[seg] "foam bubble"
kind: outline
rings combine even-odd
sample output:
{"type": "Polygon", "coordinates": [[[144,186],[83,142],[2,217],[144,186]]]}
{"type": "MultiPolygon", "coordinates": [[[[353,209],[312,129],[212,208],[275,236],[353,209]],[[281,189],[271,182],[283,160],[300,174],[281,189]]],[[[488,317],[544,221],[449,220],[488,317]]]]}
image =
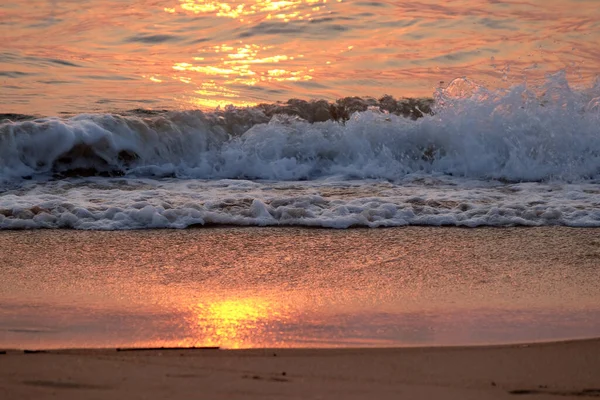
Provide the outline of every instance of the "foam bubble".
{"type": "Polygon", "coordinates": [[[295,182],[269,181],[255,182],[228,180],[211,180],[94,178],[47,182],[7,192],[0,196],[0,229],[65,228],[111,230],[120,229],[175,228],[221,224],[248,226],[291,225],[342,228],[357,226],[375,227],[418,225],[476,227],[481,226],[531,226],[554,225],[589,227],[600,227],[600,191],[597,184],[535,183],[505,184],[444,176],[422,175],[410,176],[397,183],[375,180],[341,181],[332,180],[295,182]]]}

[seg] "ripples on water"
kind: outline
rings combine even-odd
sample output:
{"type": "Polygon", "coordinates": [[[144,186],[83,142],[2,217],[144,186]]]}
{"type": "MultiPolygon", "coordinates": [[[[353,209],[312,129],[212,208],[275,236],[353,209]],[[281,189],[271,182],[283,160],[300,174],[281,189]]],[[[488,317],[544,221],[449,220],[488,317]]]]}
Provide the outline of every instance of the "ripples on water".
{"type": "Polygon", "coordinates": [[[134,1],[108,0],[33,0],[4,2],[0,5],[2,48],[0,55],[0,112],[43,115],[122,110],[137,108],[208,109],[228,104],[245,105],[299,98],[322,98],[331,100],[347,96],[431,96],[435,88],[456,77],[467,76],[492,88],[539,79],[547,72],[565,70],[571,84],[588,83],[599,73],[600,10],[595,0],[469,1],[442,1],[270,0],[138,0],[134,1]]]}

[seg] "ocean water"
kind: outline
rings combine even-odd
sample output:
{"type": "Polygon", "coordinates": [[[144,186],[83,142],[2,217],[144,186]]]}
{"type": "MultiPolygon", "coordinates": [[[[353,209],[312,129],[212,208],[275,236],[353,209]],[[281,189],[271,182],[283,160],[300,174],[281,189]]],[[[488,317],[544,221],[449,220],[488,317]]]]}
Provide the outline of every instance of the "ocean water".
{"type": "Polygon", "coordinates": [[[211,110],[218,105],[246,106],[298,98],[334,100],[349,96],[431,97],[435,89],[465,75],[491,89],[543,81],[546,74],[564,70],[571,84],[589,86],[599,73],[600,11],[595,0],[535,0],[525,1],[457,0],[450,2],[435,0],[281,0],[31,0],[25,1],[11,0],[0,4],[0,31],[2,46],[0,54],[1,112],[41,116],[129,110],[139,108],[182,110],[196,109],[211,110]]]}
{"type": "Polygon", "coordinates": [[[600,227],[600,51],[600,10],[595,1],[427,1],[271,0],[222,1],[176,0],[99,1],[33,1],[0,4],[2,44],[0,63],[0,229],[69,228],[95,230],[174,228],[214,225],[290,225],[335,228],[419,225],[450,226],[545,226],[600,227]]]}

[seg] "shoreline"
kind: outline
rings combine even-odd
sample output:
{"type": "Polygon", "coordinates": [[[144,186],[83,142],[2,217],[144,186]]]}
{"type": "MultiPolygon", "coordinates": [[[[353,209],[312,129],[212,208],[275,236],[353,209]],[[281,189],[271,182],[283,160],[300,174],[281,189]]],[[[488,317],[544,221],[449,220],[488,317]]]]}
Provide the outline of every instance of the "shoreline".
{"type": "Polygon", "coordinates": [[[232,348],[217,346],[178,346],[122,347],[117,346],[95,347],[46,347],[34,348],[0,347],[0,355],[8,354],[12,355],[19,354],[74,354],[79,352],[104,354],[121,353],[136,353],[168,351],[195,351],[200,352],[204,351],[237,352],[274,351],[298,351],[302,352],[321,351],[361,351],[390,350],[394,351],[413,350],[452,350],[505,348],[514,347],[529,347],[549,345],[556,345],[585,342],[597,342],[600,347],[600,336],[589,336],[560,339],[544,339],[533,341],[521,341],[497,343],[478,343],[459,345],[450,344],[416,345],[397,345],[357,346],[333,346],[311,347],[260,347],[232,348]]]}
{"type": "Polygon", "coordinates": [[[0,355],[0,392],[7,398],[35,398],[40,399],[73,396],[79,399],[114,398],[176,399],[197,398],[335,398],[358,399],[368,398],[389,399],[405,398],[452,399],[507,399],[516,396],[534,396],[539,399],[598,397],[600,393],[600,363],[600,338],[582,340],[481,346],[393,348],[304,349],[182,350],[118,352],[108,349],[76,349],[27,354],[12,352],[0,355]]]}
{"type": "Polygon", "coordinates": [[[419,228],[473,230],[491,230],[522,229],[526,230],[563,228],[577,230],[600,230],[600,226],[581,226],[560,224],[552,225],[480,225],[474,226],[450,224],[432,225],[425,224],[389,225],[384,225],[373,227],[365,225],[351,225],[343,228],[318,225],[284,224],[261,225],[218,223],[209,222],[202,224],[192,224],[183,228],[165,227],[134,228],[130,229],[94,229],[63,227],[10,228],[4,228],[0,229],[0,235],[4,232],[19,232],[52,231],[63,232],[67,231],[78,232],[133,232],[172,231],[176,232],[192,230],[211,229],[289,229],[336,231],[371,230],[385,230],[419,228]]]}

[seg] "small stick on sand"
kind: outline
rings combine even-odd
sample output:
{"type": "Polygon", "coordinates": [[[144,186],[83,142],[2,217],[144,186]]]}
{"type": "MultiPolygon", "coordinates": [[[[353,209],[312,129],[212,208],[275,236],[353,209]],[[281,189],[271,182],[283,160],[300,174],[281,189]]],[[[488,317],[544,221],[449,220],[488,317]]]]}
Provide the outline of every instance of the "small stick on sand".
{"type": "Polygon", "coordinates": [[[116,351],[120,352],[127,351],[146,351],[169,350],[218,350],[221,348],[218,346],[206,346],[202,347],[150,347],[142,348],[144,347],[134,348],[116,348],[116,351]]]}

